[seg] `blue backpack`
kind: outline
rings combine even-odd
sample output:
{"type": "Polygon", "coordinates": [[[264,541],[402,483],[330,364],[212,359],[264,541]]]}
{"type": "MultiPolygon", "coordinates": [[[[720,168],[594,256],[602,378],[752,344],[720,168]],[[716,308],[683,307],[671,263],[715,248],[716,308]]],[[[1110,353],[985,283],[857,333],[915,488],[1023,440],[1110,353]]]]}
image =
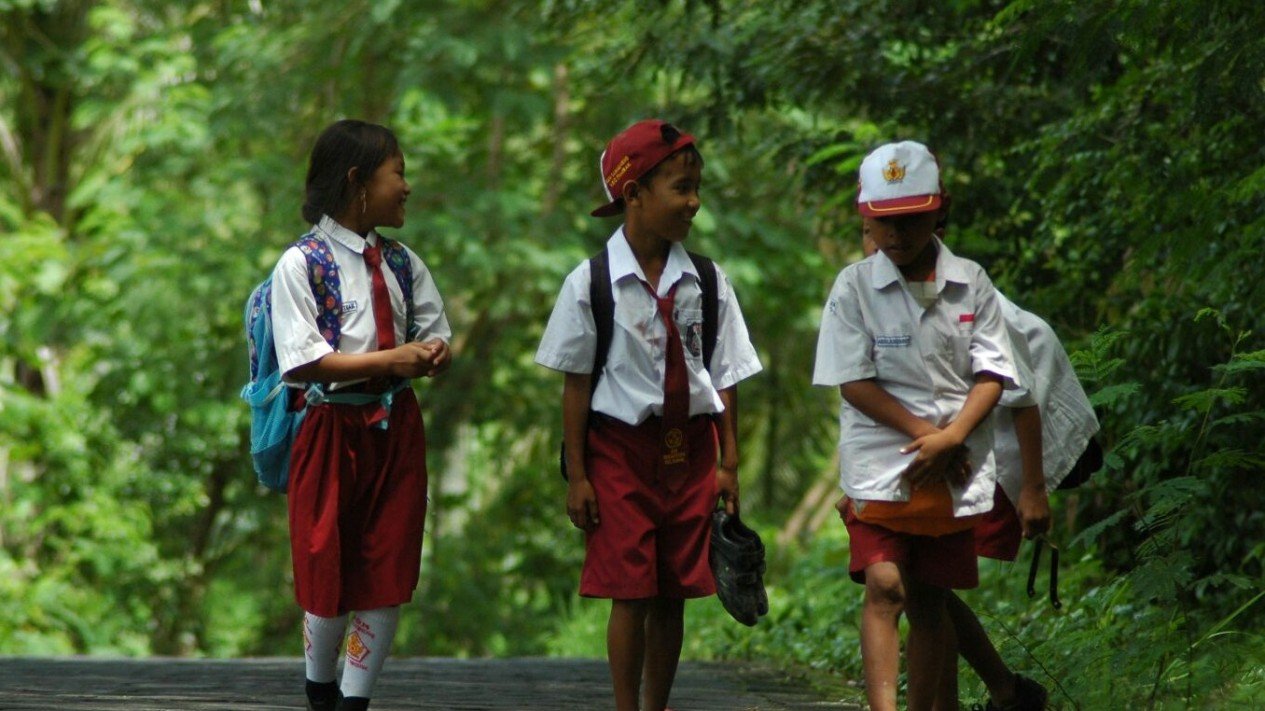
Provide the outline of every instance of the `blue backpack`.
{"type": "MultiPolygon", "coordinates": [[[[245,304],[244,321],[249,357],[249,380],[240,393],[251,410],[251,454],[258,481],[271,491],[286,492],[292,445],[307,408],[292,409],[290,393],[291,386],[283,382],[274,345],[272,325],[272,278],[271,274],[253,290],[245,304]]],[[[300,249],[306,257],[309,280],[317,305],[317,325],[328,344],[337,350],[340,336],[340,315],[342,307],[338,267],[326,244],[312,233],[308,233],[291,245],[300,249]]],[[[399,243],[381,238],[383,258],[394,273],[408,307],[408,321],[412,338],[413,317],[411,262],[406,251],[399,243]]],[[[347,394],[326,394],[319,383],[308,384],[305,388],[306,406],[327,402],[362,404],[381,400],[389,408],[391,396],[409,382],[402,381],[386,395],[347,394]]]]}

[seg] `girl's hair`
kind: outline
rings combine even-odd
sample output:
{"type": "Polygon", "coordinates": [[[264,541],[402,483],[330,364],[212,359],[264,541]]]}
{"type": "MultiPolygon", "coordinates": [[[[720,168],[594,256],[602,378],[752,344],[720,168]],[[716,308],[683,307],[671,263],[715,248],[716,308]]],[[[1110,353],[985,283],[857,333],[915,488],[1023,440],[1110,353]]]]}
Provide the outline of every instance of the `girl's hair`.
{"type": "Polygon", "coordinates": [[[399,144],[394,134],[384,126],[357,120],[340,120],[327,127],[319,136],[312,150],[305,185],[305,201],[302,208],[303,219],[309,224],[318,223],[322,215],[336,216],[341,213],[382,163],[392,156],[400,153],[399,144]],[[357,181],[354,185],[348,178],[349,170],[357,167],[357,181]]]}

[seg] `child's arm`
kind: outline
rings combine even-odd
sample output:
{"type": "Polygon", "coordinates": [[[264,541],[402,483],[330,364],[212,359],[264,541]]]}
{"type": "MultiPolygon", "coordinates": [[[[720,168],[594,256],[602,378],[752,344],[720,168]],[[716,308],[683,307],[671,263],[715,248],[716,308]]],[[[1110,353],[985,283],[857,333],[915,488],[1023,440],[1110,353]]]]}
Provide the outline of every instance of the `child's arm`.
{"type": "Polygon", "coordinates": [[[913,415],[895,398],[872,379],[845,382],[839,387],[843,399],[862,413],[878,423],[897,430],[914,440],[926,435],[940,431],[934,425],[913,415]]]}
{"type": "Polygon", "coordinates": [[[1012,414],[1020,453],[1022,472],[1022,484],[1017,510],[1024,537],[1031,538],[1048,531],[1050,523],[1050,512],[1043,468],[1043,450],[1041,418],[1038,407],[1034,405],[1015,409],[1012,414]]]}
{"type": "Polygon", "coordinates": [[[314,361],[292,369],[286,375],[292,379],[307,382],[336,382],[379,377],[415,378],[433,374],[447,365],[448,351],[445,345],[440,356],[433,343],[410,342],[389,350],[355,354],[332,352],[314,361]],[[443,360],[442,366],[436,362],[441,356],[443,360]]]}
{"type": "MultiPolygon", "coordinates": [[[[934,474],[935,464],[961,450],[967,437],[989,414],[1000,398],[1003,388],[1004,378],[991,372],[984,371],[975,374],[975,381],[958,416],[942,430],[921,436],[901,450],[905,453],[919,451],[918,455],[903,475],[913,482],[921,481],[929,473],[934,474]],[[930,466],[931,472],[925,471],[930,466]]],[[[955,467],[946,472],[952,485],[961,486],[969,475],[969,468],[955,467]]]]}
{"type": "Polygon", "coordinates": [[[925,480],[938,476],[945,476],[955,482],[966,478],[969,474],[969,465],[966,460],[964,445],[942,449],[913,446],[924,438],[939,434],[941,430],[925,420],[912,414],[895,398],[872,379],[846,382],[840,386],[841,395],[848,403],[878,423],[894,429],[904,434],[913,441],[902,450],[903,454],[919,448],[919,452],[902,477],[915,486],[920,486],[925,480]]]}
{"type": "Polygon", "coordinates": [[[569,373],[565,374],[563,397],[563,431],[568,479],[568,487],[566,505],[569,518],[576,527],[589,531],[599,525],[598,502],[585,468],[585,456],[587,436],[587,425],[590,407],[590,391],[591,375],[584,373],[569,373]]]}
{"type": "Polygon", "coordinates": [[[738,400],[737,385],[718,391],[725,408],[718,420],[719,460],[717,464],[717,486],[720,498],[724,501],[726,512],[733,516],[739,512],[739,482],[737,472],[739,461],[737,436],[738,400]]]}

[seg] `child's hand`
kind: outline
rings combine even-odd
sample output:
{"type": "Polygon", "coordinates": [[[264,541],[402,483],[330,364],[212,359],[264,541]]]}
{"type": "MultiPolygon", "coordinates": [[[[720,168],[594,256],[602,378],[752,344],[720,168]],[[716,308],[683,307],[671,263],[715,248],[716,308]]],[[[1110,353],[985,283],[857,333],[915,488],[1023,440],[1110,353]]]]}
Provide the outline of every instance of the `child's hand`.
{"type": "Polygon", "coordinates": [[[916,451],[917,455],[902,473],[902,480],[916,489],[931,481],[942,478],[957,485],[969,477],[969,463],[966,459],[967,452],[964,444],[950,433],[943,430],[938,430],[916,439],[900,451],[905,454],[916,451]]]}
{"type": "Polygon", "coordinates": [[[955,488],[963,488],[970,479],[972,471],[972,464],[970,460],[970,450],[964,443],[954,451],[943,473],[945,481],[955,488]]]}
{"type": "Polygon", "coordinates": [[[717,467],[717,486],[720,499],[725,502],[725,509],[728,514],[735,515],[739,513],[739,489],[738,476],[736,470],[722,465],[717,467]]]}
{"type": "Polygon", "coordinates": [[[409,342],[387,351],[390,359],[389,370],[391,376],[410,379],[425,376],[434,368],[433,363],[435,356],[433,346],[415,342],[409,342]]]}
{"type": "Polygon", "coordinates": [[[451,363],[451,352],[447,343],[441,339],[436,338],[426,341],[421,344],[424,348],[427,348],[431,355],[431,369],[424,374],[427,377],[433,377],[445,371],[451,363]]]}
{"type": "Polygon", "coordinates": [[[845,493],[835,504],[834,507],[838,513],[841,521],[846,522],[846,516],[848,501],[848,497],[845,493]]]}
{"type": "Polygon", "coordinates": [[[588,532],[597,527],[600,523],[597,499],[591,484],[586,477],[569,478],[566,504],[568,516],[574,526],[588,532]]]}
{"type": "Polygon", "coordinates": [[[1023,537],[1030,539],[1048,531],[1050,527],[1051,517],[1048,501],[1048,496],[1043,486],[1032,487],[1026,486],[1021,489],[1017,510],[1020,521],[1023,537]]]}

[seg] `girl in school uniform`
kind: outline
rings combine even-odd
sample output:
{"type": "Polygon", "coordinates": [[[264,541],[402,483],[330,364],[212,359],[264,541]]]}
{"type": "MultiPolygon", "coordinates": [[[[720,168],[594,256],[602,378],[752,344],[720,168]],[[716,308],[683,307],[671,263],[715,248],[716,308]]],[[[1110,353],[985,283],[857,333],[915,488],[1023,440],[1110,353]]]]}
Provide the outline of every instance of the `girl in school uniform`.
{"type": "Polygon", "coordinates": [[[296,385],[321,384],[325,392],[306,403],[300,386],[294,389],[296,407],[308,407],[293,448],[287,493],[296,598],[304,610],[307,709],[314,711],[358,711],[368,708],[372,689],[393,640],[401,605],[409,601],[418,581],[427,485],[424,425],[410,379],[436,376],[449,366],[451,333],[439,292],[425,264],[411,249],[383,238],[376,229],[403,226],[409,186],[404,177],[404,159],[394,134],[383,126],[346,119],[326,127],[313,148],[307,175],[303,218],[312,225],[310,234],[282,255],[273,273],[272,318],[278,361],[287,381],[296,385]],[[326,274],[303,251],[325,249],[337,272],[326,274]],[[336,661],[345,636],[346,654],[341,690],[336,680],[336,661]],[[342,300],[333,316],[329,304],[342,300]]]}

